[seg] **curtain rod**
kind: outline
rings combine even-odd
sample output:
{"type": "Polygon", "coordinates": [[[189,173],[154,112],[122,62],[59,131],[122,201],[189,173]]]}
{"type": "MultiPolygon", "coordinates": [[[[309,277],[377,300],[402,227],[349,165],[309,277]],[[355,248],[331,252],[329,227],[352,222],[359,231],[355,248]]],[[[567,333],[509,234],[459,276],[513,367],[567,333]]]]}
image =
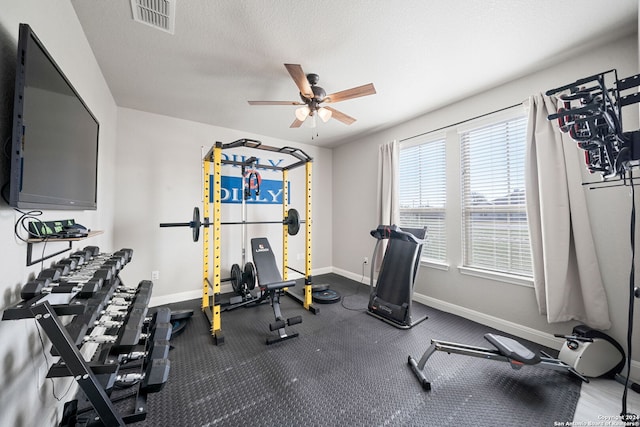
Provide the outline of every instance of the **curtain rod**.
{"type": "Polygon", "coordinates": [[[416,135],[399,140],[399,142],[402,142],[429,134],[435,132],[455,126],[466,123],[470,121],[494,114],[522,105],[522,102],[510,106],[499,109],[486,113],[467,119],[461,121],[456,123],[445,126],[435,129],[416,135]]]}

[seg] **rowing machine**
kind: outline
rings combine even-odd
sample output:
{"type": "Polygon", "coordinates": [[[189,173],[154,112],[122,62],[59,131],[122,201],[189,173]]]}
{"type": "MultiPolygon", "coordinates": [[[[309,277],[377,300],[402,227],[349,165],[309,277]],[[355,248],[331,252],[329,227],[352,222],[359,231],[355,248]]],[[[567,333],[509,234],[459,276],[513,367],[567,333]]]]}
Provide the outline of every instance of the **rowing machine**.
{"type": "Polygon", "coordinates": [[[412,356],[408,356],[408,365],[419,380],[424,390],[431,390],[431,384],[424,375],[423,370],[428,360],[436,351],[440,351],[485,359],[508,362],[513,369],[518,370],[527,365],[536,365],[553,370],[567,372],[579,378],[585,382],[589,382],[588,377],[606,376],[612,378],[616,378],[623,367],[625,358],[623,349],[612,338],[605,334],[582,325],[574,328],[572,336],[558,336],[567,340],[560,353],[559,358],[554,358],[542,351],[538,355],[514,339],[494,334],[485,334],[484,338],[496,348],[487,348],[437,340],[431,340],[431,344],[417,362],[412,356]]]}

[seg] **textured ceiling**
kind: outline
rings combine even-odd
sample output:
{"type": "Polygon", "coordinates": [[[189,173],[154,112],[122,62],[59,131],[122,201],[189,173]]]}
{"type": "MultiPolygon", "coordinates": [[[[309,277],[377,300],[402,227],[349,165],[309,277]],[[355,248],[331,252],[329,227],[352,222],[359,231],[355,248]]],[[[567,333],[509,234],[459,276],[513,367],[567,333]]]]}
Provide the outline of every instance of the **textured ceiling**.
{"type": "Polygon", "coordinates": [[[71,0],[116,102],[120,106],[288,140],[330,146],[391,126],[452,102],[547,66],[586,43],[602,42],[637,29],[638,0],[439,0],[177,0],[174,35],[134,21],[129,0],[71,0]],[[301,64],[305,72],[320,75],[319,85],[330,93],[373,82],[378,94],[330,105],[358,120],[349,126],[335,120],[319,124],[314,131],[305,125],[296,129],[288,128],[294,119],[295,106],[249,106],[248,100],[299,101],[298,89],[284,67],[284,63],[301,64]]]}

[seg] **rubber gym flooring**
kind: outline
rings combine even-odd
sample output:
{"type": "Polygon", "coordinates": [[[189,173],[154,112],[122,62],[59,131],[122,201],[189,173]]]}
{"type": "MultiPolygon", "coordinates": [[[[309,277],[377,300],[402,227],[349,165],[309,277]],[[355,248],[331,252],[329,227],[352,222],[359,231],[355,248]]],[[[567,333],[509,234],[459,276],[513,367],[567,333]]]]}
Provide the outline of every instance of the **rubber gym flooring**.
{"type": "MultiPolygon", "coordinates": [[[[507,363],[436,352],[424,369],[434,388],[425,393],[407,365],[408,354],[419,358],[428,346],[431,338],[489,347],[483,336],[486,332],[501,333],[493,329],[444,312],[428,308],[429,318],[410,330],[398,329],[366,314],[368,287],[334,274],[314,277],[315,284],[327,284],[344,297],[340,303],[318,304],[319,314],[313,315],[291,298],[282,297],[281,306],[285,318],[301,314],[303,323],[287,328],[300,333],[299,337],[268,346],[264,343],[274,316],[268,304],[222,313],[222,328],[225,338],[224,346],[214,346],[208,321],[200,308],[200,299],[168,305],[174,309],[194,308],[195,314],[182,333],[172,339],[171,370],[168,381],[161,392],[149,395],[147,418],[135,426],[480,426],[552,426],[556,422],[572,421],[580,390],[580,381],[564,373],[529,365],[516,372],[507,363]]],[[[523,340],[518,340],[534,351],[543,349],[554,356],[557,352],[523,340]]]]}

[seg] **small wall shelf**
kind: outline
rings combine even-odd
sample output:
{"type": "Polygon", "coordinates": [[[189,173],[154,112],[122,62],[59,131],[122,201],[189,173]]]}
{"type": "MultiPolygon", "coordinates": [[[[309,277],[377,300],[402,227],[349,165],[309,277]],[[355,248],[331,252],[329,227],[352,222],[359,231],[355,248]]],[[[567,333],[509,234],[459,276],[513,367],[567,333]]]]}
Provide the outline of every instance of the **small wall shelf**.
{"type": "Polygon", "coordinates": [[[72,242],[79,241],[99,235],[105,232],[101,230],[89,231],[88,235],[83,237],[76,237],[62,238],[58,237],[40,238],[33,238],[27,239],[27,266],[30,266],[58,255],[70,250],[72,247],[72,242]],[[50,242],[68,242],[68,247],[59,251],[42,257],[42,258],[34,260],[32,259],[33,245],[37,243],[47,243],[50,242]]]}

